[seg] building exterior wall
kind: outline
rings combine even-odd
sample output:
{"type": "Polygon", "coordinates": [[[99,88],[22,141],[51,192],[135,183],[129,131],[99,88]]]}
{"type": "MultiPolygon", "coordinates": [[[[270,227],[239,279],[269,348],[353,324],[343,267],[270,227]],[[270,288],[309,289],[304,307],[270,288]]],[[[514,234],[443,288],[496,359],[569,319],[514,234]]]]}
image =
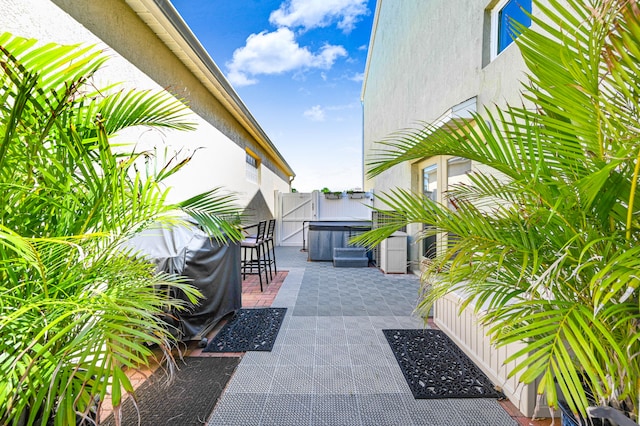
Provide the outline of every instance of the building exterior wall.
{"type": "MultiPolygon", "coordinates": [[[[509,46],[495,58],[491,59],[491,10],[500,0],[460,0],[438,1],[408,0],[378,0],[362,92],[365,166],[375,155],[376,143],[402,129],[422,127],[420,122],[434,123],[448,111],[474,97],[476,111],[482,114],[486,109],[520,104],[521,81],[525,79],[525,65],[515,44],[509,46]]],[[[526,386],[518,383],[516,377],[506,378],[513,365],[503,365],[502,360],[518,349],[518,345],[509,346],[498,351],[492,346],[483,329],[479,327],[472,306],[460,313],[458,296],[451,295],[439,301],[434,310],[434,321],[499,385],[503,387],[507,395],[525,415],[532,416],[535,403],[535,384],[526,386]]],[[[376,177],[364,179],[365,190],[375,190],[378,201],[381,194],[395,188],[409,189],[415,192],[421,191],[421,169],[427,159],[422,159],[410,164],[401,164],[376,177]]],[[[415,270],[419,270],[420,250],[415,237],[422,227],[414,224],[408,227],[410,254],[415,270]]],[[[482,165],[473,164],[471,169],[487,171],[482,165]]],[[[543,405],[540,415],[546,415],[543,405]]]]}
{"type": "Polygon", "coordinates": [[[166,147],[169,158],[177,151],[182,159],[197,150],[192,162],[167,181],[172,187],[169,197],[170,201],[182,200],[201,192],[220,186],[239,195],[240,203],[246,207],[255,199],[265,200],[258,208],[261,216],[273,216],[275,209],[275,191],[288,192],[290,188],[289,176],[225,107],[157,36],[123,0],[84,0],[81,8],[76,0],[0,0],[0,28],[19,36],[35,38],[43,42],[96,44],[104,48],[111,58],[95,77],[99,84],[123,83],[124,88],[167,90],[177,97],[186,101],[192,112],[190,119],[197,124],[197,130],[191,132],[134,130],[122,135],[121,139],[137,144],[141,149],[156,146],[161,153],[166,147]],[[258,185],[246,179],[246,148],[260,156],[260,180],[258,185]]]}
{"type": "Polygon", "coordinates": [[[505,101],[516,102],[519,98],[520,82],[523,78],[524,64],[517,49],[513,44],[492,61],[485,64],[487,60],[489,23],[488,8],[497,1],[485,2],[474,0],[452,0],[445,2],[406,0],[399,2],[379,0],[378,4],[376,25],[370,46],[368,68],[363,89],[365,145],[369,147],[373,141],[378,140],[401,128],[414,127],[418,122],[435,120],[449,108],[473,97],[478,97],[479,112],[486,105],[504,105],[505,101]]]}
{"type": "MultiPolygon", "coordinates": [[[[493,60],[489,60],[490,9],[498,1],[459,0],[439,1],[406,0],[400,1],[378,0],[374,27],[362,94],[363,112],[363,148],[366,165],[375,155],[376,143],[403,129],[420,127],[420,123],[435,121],[451,108],[471,98],[477,98],[477,111],[481,112],[486,108],[519,102],[519,95],[524,74],[524,63],[515,45],[510,46],[493,60]]],[[[374,178],[364,177],[364,188],[382,194],[394,188],[401,188],[419,191],[420,184],[417,167],[416,163],[399,165],[374,178]]],[[[411,261],[417,262],[420,254],[413,243],[410,252],[411,261]]],[[[411,225],[408,230],[412,242],[419,228],[411,225]]]]}

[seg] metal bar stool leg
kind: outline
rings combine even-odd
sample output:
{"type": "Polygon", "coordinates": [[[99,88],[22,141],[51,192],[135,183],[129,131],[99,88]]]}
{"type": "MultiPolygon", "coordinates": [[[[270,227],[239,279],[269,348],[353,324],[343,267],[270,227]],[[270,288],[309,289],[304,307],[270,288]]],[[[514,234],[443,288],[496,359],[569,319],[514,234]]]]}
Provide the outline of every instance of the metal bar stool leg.
{"type": "Polygon", "coordinates": [[[268,285],[268,277],[266,268],[267,264],[264,248],[264,239],[266,227],[266,221],[261,221],[258,225],[258,231],[256,235],[247,238],[240,243],[243,250],[243,259],[241,260],[242,276],[244,280],[247,274],[253,274],[257,273],[259,277],[260,289],[264,290],[262,275],[263,269],[265,273],[265,279],[268,285]],[[249,250],[249,254],[247,254],[247,249],[249,250]]]}

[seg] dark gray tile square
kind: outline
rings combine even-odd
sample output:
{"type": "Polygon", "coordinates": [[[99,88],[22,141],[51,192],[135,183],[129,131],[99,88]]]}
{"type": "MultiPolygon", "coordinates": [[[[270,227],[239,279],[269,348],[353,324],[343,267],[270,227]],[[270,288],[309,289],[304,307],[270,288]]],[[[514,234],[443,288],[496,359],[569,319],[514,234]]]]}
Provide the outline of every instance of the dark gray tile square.
{"type": "Polygon", "coordinates": [[[361,420],[363,426],[399,425],[408,426],[414,424],[403,403],[402,399],[399,395],[385,394],[369,394],[367,395],[357,395],[361,420]]]}
{"type": "Polygon", "coordinates": [[[286,394],[274,395],[272,394],[268,396],[262,415],[261,426],[291,426],[308,425],[310,421],[312,407],[314,398],[310,395],[286,394]]]}
{"type": "Polygon", "coordinates": [[[317,395],[314,402],[311,417],[311,426],[359,426],[361,423],[357,400],[355,395],[317,395]]]}
{"type": "Polygon", "coordinates": [[[209,426],[257,426],[261,424],[262,411],[267,399],[267,394],[232,394],[224,393],[217,405],[207,424],[209,426]]]}

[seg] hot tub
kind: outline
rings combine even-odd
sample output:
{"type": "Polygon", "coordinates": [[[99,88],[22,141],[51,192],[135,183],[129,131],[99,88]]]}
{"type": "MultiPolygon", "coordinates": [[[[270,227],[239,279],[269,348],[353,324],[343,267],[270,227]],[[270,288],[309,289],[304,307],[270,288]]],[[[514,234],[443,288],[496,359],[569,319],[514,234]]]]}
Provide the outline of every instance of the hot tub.
{"type": "Polygon", "coordinates": [[[372,221],[311,221],[308,226],[308,259],[311,261],[333,261],[333,249],[338,248],[347,247],[349,239],[357,235],[366,231],[371,230],[372,225],[372,221]]]}

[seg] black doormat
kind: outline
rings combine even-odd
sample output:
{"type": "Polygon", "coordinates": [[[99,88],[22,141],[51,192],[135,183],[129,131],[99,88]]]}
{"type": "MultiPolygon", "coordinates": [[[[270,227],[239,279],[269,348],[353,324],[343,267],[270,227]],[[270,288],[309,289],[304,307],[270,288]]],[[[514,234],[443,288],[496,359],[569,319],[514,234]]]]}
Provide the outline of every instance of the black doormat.
{"type": "MultiPolygon", "coordinates": [[[[140,416],[140,425],[178,426],[197,425],[205,424],[222,392],[240,361],[240,357],[184,357],[185,363],[177,360],[179,371],[175,371],[174,380],[168,385],[165,371],[161,367],[149,377],[136,391],[138,409],[140,416]]],[[[127,398],[122,405],[122,426],[138,426],[138,414],[131,398],[127,398]]],[[[102,424],[110,426],[115,425],[114,415],[110,415],[102,424]]]]}
{"type": "Polygon", "coordinates": [[[255,309],[239,309],[232,318],[209,343],[203,352],[234,352],[257,351],[271,351],[286,313],[287,308],[259,308],[255,309]]]}
{"type": "Polygon", "coordinates": [[[399,329],[383,331],[410,388],[415,399],[464,398],[504,398],[503,394],[496,390],[494,386],[486,376],[455,344],[444,332],[438,330],[422,329],[412,330],[399,329]]]}

